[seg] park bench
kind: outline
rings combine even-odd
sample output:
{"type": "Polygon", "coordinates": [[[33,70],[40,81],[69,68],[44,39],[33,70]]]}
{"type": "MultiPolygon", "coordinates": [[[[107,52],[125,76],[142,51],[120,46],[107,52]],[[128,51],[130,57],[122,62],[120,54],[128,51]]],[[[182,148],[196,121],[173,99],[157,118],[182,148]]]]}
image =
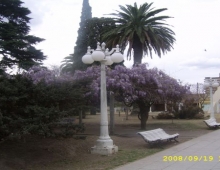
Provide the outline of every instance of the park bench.
{"type": "Polygon", "coordinates": [[[209,119],[207,120],[203,120],[208,127],[211,128],[218,128],[220,125],[220,123],[217,123],[215,119],[209,119]]]}
{"type": "Polygon", "coordinates": [[[148,143],[151,144],[155,143],[159,143],[163,141],[170,141],[174,140],[178,142],[176,139],[177,139],[179,135],[178,133],[171,135],[167,134],[163,129],[159,128],[157,129],[146,131],[136,133],[142,136],[141,137],[148,143]]]}

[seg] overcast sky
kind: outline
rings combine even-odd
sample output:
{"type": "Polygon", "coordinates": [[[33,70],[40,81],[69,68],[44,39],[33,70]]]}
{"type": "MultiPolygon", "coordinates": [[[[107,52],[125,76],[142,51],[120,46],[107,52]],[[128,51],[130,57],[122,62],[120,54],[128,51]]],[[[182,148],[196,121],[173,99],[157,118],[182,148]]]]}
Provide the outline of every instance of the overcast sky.
{"type": "MultiPolygon", "coordinates": [[[[161,57],[161,58],[153,54],[153,59],[147,56],[141,61],[149,63],[149,68],[156,67],[164,71],[171,76],[182,81],[184,83],[203,83],[205,77],[218,77],[220,72],[220,9],[220,0],[153,0],[155,1],[138,0],[137,3],[139,5],[145,2],[151,3],[152,1],[154,9],[163,8],[168,8],[168,10],[159,14],[168,15],[175,18],[167,19],[167,23],[173,26],[172,29],[175,33],[176,41],[174,45],[174,49],[161,57]]],[[[67,56],[72,53],[76,42],[82,7],[82,0],[22,0],[25,6],[31,10],[31,30],[30,34],[46,39],[45,41],[37,45],[37,48],[42,50],[47,57],[44,65],[60,65],[62,60],[67,56]]],[[[118,5],[123,5],[128,4],[133,5],[135,1],[131,0],[113,0],[109,1],[101,0],[90,0],[89,2],[92,9],[92,17],[104,17],[104,14],[108,14],[114,12],[119,9],[118,5]]],[[[131,61],[126,61],[126,66],[130,66],[134,63],[131,61]]]]}

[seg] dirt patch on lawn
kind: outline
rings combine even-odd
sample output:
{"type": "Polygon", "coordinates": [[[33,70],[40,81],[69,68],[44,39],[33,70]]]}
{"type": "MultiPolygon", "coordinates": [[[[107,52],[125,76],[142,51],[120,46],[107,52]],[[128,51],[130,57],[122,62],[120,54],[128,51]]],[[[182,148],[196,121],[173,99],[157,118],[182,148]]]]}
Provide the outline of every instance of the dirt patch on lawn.
{"type": "Polygon", "coordinates": [[[115,114],[115,133],[111,137],[116,145],[119,147],[119,153],[108,156],[94,155],[90,153],[90,148],[95,145],[99,135],[99,115],[89,115],[82,121],[85,123],[86,131],[85,130],[86,139],[62,138],[42,138],[38,136],[28,136],[25,141],[21,140],[6,141],[0,144],[0,169],[3,170],[79,170],[89,169],[93,170],[104,169],[109,169],[133,161],[162,150],[179,144],[212,131],[208,129],[206,125],[200,120],[161,120],[153,119],[150,115],[147,125],[147,130],[158,128],[163,128],[168,134],[178,133],[180,134],[178,143],[174,142],[163,143],[162,146],[151,147],[139,136],[136,133],[140,131],[140,123],[136,116],[129,116],[127,121],[124,114],[120,116],[115,114]]]}

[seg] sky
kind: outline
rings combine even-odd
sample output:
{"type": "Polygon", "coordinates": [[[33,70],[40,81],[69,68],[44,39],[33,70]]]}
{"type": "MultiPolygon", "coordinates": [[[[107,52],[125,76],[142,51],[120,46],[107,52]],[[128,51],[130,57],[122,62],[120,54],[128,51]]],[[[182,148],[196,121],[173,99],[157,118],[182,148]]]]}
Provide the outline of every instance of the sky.
{"type": "MultiPolygon", "coordinates": [[[[203,83],[205,77],[218,77],[220,73],[220,9],[220,0],[153,0],[149,1],[143,0],[113,0],[109,1],[99,0],[89,0],[89,3],[92,8],[92,17],[106,17],[106,15],[115,12],[119,9],[119,5],[133,5],[136,1],[138,6],[146,2],[150,3],[153,2],[152,6],[156,9],[163,8],[167,8],[167,10],[159,14],[174,17],[166,20],[167,24],[172,25],[171,29],[175,32],[176,41],[172,50],[163,55],[160,58],[154,54],[152,60],[149,55],[143,58],[142,63],[148,63],[150,68],[156,67],[166,73],[173,78],[181,80],[184,84],[188,83],[192,84],[203,83]]],[[[77,39],[83,0],[20,0],[25,3],[22,5],[26,7],[32,12],[29,17],[31,17],[30,27],[31,29],[30,34],[46,39],[44,41],[35,46],[37,49],[41,49],[48,59],[43,63],[47,66],[60,65],[62,60],[68,55],[73,53],[76,40],[77,39]]],[[[124,54],[125,63],[127,67],[131,67],[133,63],[132,59],[129,62],[126,58],[126,54],[124,54]]]]}

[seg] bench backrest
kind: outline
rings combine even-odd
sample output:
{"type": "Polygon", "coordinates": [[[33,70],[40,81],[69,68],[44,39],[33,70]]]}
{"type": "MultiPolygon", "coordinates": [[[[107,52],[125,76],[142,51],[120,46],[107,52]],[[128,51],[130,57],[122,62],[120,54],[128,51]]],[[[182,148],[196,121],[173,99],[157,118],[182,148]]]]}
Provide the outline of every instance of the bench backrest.
{"type": "Polygon", "coordinates": [[[157,133],[157,129],[153,129],[155,130],[151,130],[142,132],[138,132],[138,134],[140,134],[145,140],[149,141],[153,141],[160,140],[160,138],[157,134],[156,131],[157,133]]]}
{"type": "Polygon", "coordinates": [[[151,130],[142,132],[138,132],[138,134],[139,134],[147,141],[154,141],[168,139],[175,138],[180,134],[175,134],[171,135],[167,134],[163,129],[159,128],[157,129],[151,130]]]}
{"type": "Polygon", "coordinates": [[[137,133],[140,134],[147,140],[152,141],[160,140],[164,138],[169,138],[169,136],[163,129],[159,128],[157,129],[151,130],[137,133]]]}
{"type": "Polygon", "coordinates": [[[217,123],[215,120],[211,119],[207,120],[205,120],[203,121],[210,125],[216,125],[217,123]]]}

